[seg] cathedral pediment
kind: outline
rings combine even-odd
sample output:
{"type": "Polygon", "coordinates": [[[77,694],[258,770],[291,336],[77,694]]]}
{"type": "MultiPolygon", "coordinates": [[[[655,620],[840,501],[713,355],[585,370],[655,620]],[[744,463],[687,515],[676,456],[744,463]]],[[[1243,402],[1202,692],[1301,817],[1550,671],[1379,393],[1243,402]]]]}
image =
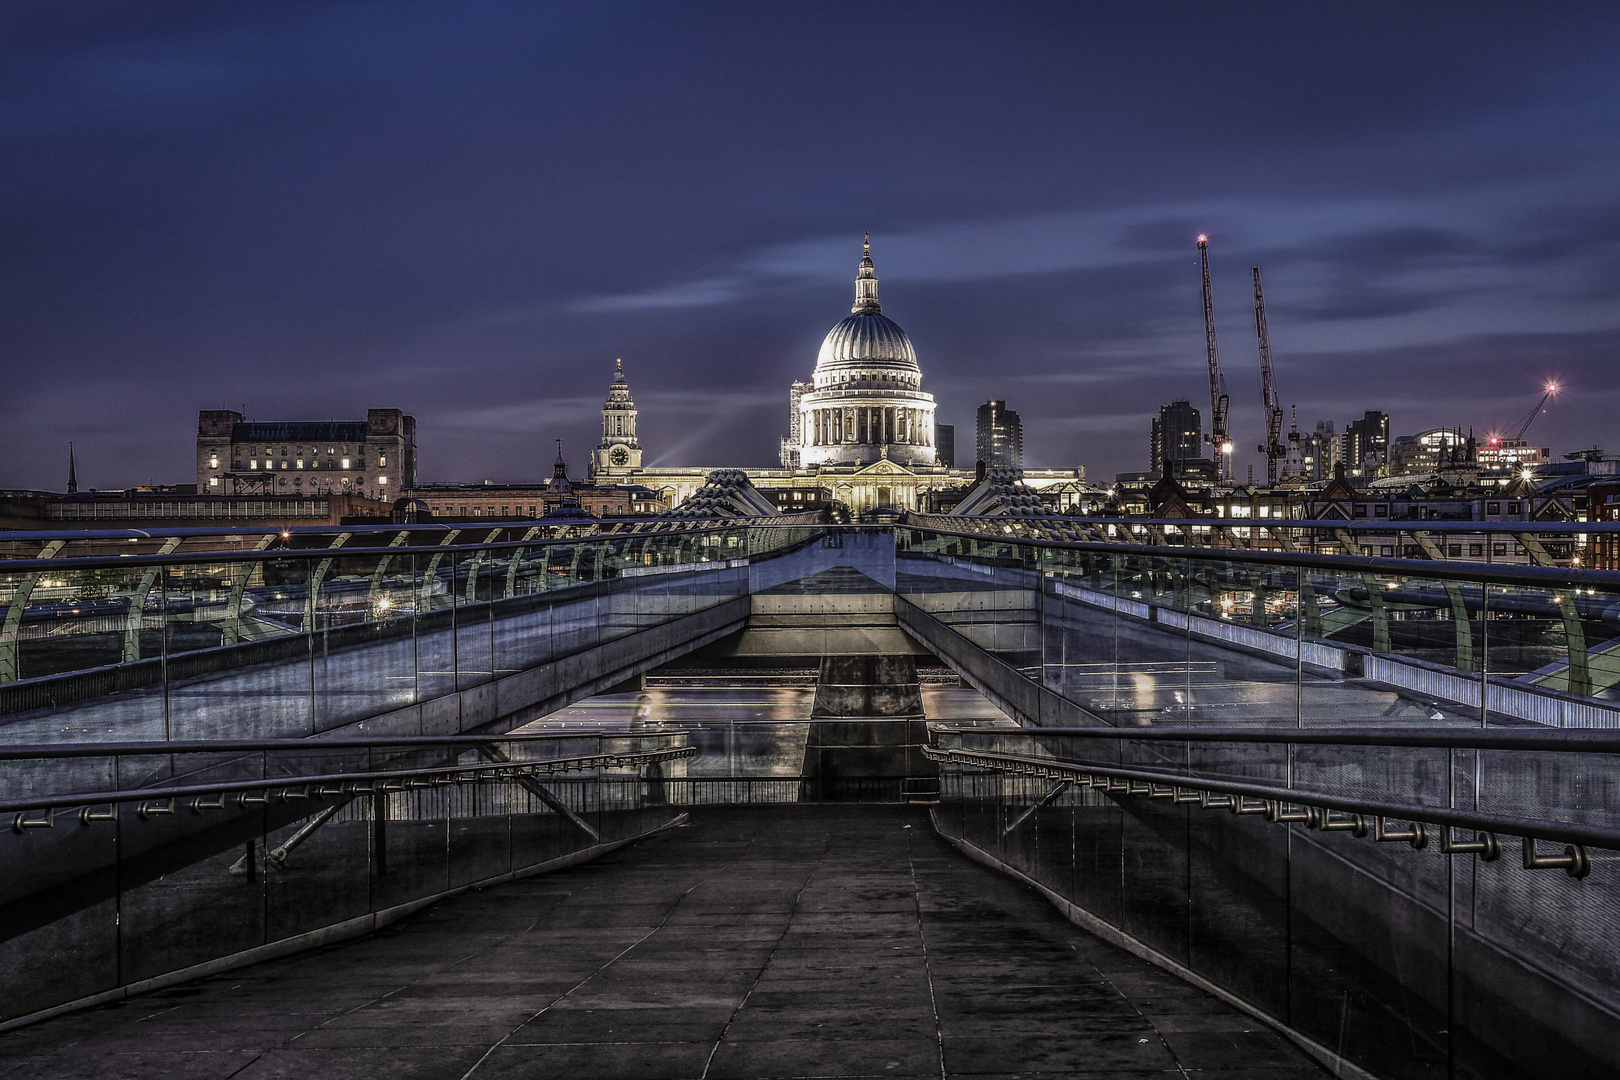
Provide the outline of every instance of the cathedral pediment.
{"type": "Polygon", "coordinates": [[[903,475],[908,476],[916,475],[913,471],[898,463],[887,459],[879,459],[870,465],[856,469],[852,475],[862,477],[903,475]]]}

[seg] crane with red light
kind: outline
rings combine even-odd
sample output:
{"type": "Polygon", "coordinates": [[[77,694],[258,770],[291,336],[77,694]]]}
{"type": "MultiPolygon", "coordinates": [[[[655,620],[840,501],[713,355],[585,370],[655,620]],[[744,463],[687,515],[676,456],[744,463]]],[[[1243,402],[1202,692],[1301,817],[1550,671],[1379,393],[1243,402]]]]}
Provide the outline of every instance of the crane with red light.
{"type": "Polygon", "coordinates": [[[1217,481],[1228,482],[1231,478],[1233,444],[1227,434],[1227,418],[1229,401],[1219,363],[1213,312],[1207,235],[1201,234],[1196,238],[1201,260],[1203,303],[1212,412],[1210,441],[1214,450],[1213,454],[1217,481]]]}
{"type": "Polygon", "coordinates": [[[1286,457],[1287,449],[1282,440],[1283,411],[1280,406],[1275,387],[1260,270],[1256,265],[1253,270],[1255,320],[1257,332],[1266,432],[1266,442],[1257,449],[1267,457],[1268,485],[1275,486],[1278,480],[1278,461],[1286,457]]]}
{"type": "Polygon", "coordinates": [[[1549,400],[1556,397],[1562,388],[1556,380],[1550,380],[1543,386],[1544,392],[1541,398],[1520,425],[1513,437],[1516,440],[1522,440],[1531,425],[1537,417],[1545,411],[1545,407],[1549,400]]]}
{"type": "Polygon", "coordinates": [[[1543,386],[1543,394],[1536,404],[1520,424],[1512,436],[1505,436],[1498,434],[1489,437],[1488,444],[1492,446],[1513,446],[1522,445],[1525,434],[1538,416],[1543,413],[1549,400],[1556,398],[1561,391],[1561,384],[1556,380],[1549,380],[1543,386]]]}

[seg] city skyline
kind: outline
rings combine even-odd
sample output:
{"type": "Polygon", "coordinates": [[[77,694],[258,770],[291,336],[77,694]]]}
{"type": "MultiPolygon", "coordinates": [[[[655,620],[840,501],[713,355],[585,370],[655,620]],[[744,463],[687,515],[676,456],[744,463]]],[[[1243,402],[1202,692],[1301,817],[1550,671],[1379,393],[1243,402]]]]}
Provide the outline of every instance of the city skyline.
{"type": "Polygon", "coordinates": [[[1122,15],[1032,9],[989,26],[970,8],[941,21],[914,7],[666,13],[654,8],[543,9],[478,4],[464,17],[412,6],[386,24],[342,6],[144,16],[8,11],[0,122],[7,358],[0,486],[61,488],[73,438],[82,487],[185,481],[194,447],[179,437],[200,408],[245,408],[250,416],[323,420],[386,405],[419,417],[424,480],[522,480],[545,476],[557,436],[583,468],[615,356],[634,370],[647,465],[772,465],[783,426],[782,387],[800,376],[847,292],[848,264],[864,229],[882,249],[885,303],[914,338],[942,422],[967,430],[979,402],[1000,398],[1022,414],[1030,464],[1086,467],[1094,479],[1141,468],[1141,434],[1161,405],[1183,397],[1206,412],[1195,234],[1207,229],[1240,481],[1262,435],[1248,267],[1263,266],[1280,401],[1305,429],[1383,409],[1396,436],[1444,426],[1485,431],[1517,420],[1554,376],[1567,392],[1531,434],[1559,454],[1616,438],[1620,205],[1609,182],[1620,154],[1605,135],[1620,120],[1613,10],[1569,7],[1528,20],[1485,9],[1460,26],[1441,11],[1402,11],[1398,39],[1377,18],[1265,8],[1207,23],[1193,7],[1152,27],[1122,15]]]}

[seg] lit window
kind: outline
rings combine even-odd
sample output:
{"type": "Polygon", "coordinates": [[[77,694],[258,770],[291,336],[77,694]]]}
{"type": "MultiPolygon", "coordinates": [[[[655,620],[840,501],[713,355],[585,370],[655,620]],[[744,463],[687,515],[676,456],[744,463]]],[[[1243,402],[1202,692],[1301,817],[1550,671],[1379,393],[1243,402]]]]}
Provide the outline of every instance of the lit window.
{"type": "Polygon", "coordinates": [[[250,460],[250,470],[257,470],[258,466],[258,462],[255,458],[254,460],[250,460]]]}
{"type": "Polygon", "coordinates": [[[351,468],[351,459],[346,457],[341,459],[341,468],[345,470],[351,468]]]}
{"type": "Polygon", "coordinates": [[[209,481],[209,487],[217,487],[219,484],[219,477],[211,477],[209,481]]]}
{"type": "Polygon", "coordinates": [[[379,456],[378,462],[380,467],[387,467],[387,456],[384,454],[379,456]]]}
{"type": "Polygon", "coordinates": [[[378,480],[379,487],[383,487],[387,485],[389,479],[385,476],[380,476],[378,480]]]}
{"type": "Polygon", "coordinates": [[[281,469],[286,469],[288,465],[287,459],[282,459],[280,463],[281,469]]]}
{"type": "Polygon", "coordinates": [[[218,460],[217,456],[211,456],[209,466],[211,468],[218,468],[218,460]]]}
{"type": "Polygon", "coordinates": [[[296,468],[300,470],[304,468],[304,460],[301,458],[296,460],[296,468]]]}

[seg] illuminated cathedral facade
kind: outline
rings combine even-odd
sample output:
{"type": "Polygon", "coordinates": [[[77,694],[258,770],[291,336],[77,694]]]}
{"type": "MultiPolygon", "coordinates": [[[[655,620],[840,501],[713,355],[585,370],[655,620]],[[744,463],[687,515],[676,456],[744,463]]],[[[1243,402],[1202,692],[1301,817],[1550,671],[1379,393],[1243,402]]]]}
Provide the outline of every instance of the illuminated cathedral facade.
{"type": "MultiPolygon", "coordinates": [[[[974,481],[975,469],[953,470],[937,464],[936,403],[922,388],[923,376],[911,338],[882,309],[868,235],[858,267],[852,312],[831,328],[823,340],[811,379],[790,384],[788,434],[781,439],[778,468],[745,468],[755,486],[788,507],[814,494],[845,504],[855,515],[882,508],[925,510],[930,492],[957,489],[974,481]]],[[[644,468],[636,435],[636,411],[620,361],[603,407],[603,437],[592,458],[592,476],[602,481],[643,485],[662,495],[673,509],[701,487],[710,471],[731,465],[644,468]]],[[[1083,478],[1083,470],[1025,470],[1025,482],[1034,488],[1083,478]]]]}

